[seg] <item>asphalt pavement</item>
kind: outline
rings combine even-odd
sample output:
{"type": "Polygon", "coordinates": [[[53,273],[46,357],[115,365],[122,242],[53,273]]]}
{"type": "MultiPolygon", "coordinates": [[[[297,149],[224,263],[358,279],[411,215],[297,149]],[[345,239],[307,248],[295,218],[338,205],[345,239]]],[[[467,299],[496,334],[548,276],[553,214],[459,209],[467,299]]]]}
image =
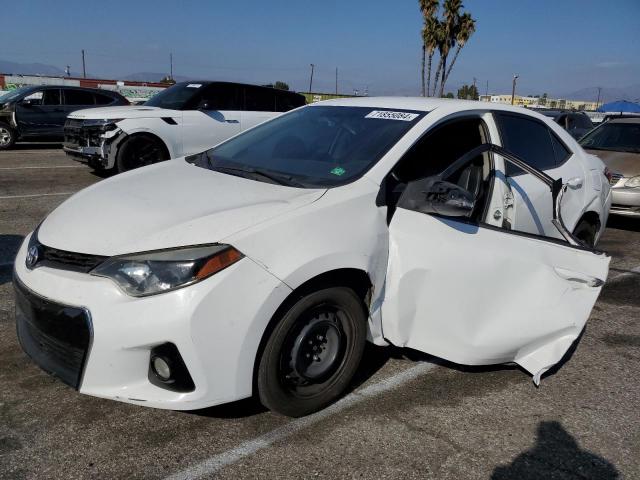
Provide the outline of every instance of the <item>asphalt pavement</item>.
{"type": "Polygon", "coordinates": [[[20,349],[15,334],[13,290],[11,284],[12,261],[21,242],[43,217],[73,193],[102,179],[87,167],[67,158],[57,145],[27,145],[10,152],[0,152],[0,479],[73,479],[284,478],[585,479],[640,478],[640,385],[636,378],[640,368],[640,221],[611,219],[599,247],[612,255],[610,276],[583,334],[559,367],[544,377],[539,388],[517,367],[464,368],[413,351],[370,347],[351,394],[330,408],[312,416],[295,420],[271,414],[252,399],[195,412],[163,411],[84,396],[42,372],[20,349]]]}

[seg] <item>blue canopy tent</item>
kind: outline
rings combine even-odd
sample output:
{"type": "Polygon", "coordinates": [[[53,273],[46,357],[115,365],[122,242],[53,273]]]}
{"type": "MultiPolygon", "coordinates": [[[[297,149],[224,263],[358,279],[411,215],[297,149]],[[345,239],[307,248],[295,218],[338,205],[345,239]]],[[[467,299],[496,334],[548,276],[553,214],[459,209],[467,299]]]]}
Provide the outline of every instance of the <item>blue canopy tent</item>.
{"type": "Polygon", "coordinates": [[[603,105],[596,111],[601,112],[609,112],[632,113],[640,113],[640,105],[636,103],[624,100],[612,102],[603,105]]]}

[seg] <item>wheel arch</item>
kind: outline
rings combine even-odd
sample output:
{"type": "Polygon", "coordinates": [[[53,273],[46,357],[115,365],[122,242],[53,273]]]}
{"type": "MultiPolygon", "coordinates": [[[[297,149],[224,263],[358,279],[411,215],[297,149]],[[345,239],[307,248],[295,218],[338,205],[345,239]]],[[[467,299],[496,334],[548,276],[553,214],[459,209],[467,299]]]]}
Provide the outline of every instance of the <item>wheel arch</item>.
{"type": "Polygon", "coordinates": [[[123,145],[130,139],[136,137],[145,137],[150,138],[159,143],[163,149],[164,154],[165,154],[168,160],[174,157],[170,150],[167,142],[158,135],[152,132],[144,130],[140,130],[129,133],[124,131],[125,136],[122,141],[118,143],[118,149],[116,153],[116,159],[123,145]]]}
{"type": "Polygon", "coordinates": [[[294,303],[307,294],[327,287],[347,287],[353,289],[361,300],[368,316],[368,308],[373,285],[369,273],[359,268],[338,268],[321,273],[310,278],[291,291],[273,314],[264,330],[255,355],[252,378],[252,393],[257,394],[257,376],[259,364],[267,342],[277,324],[284,314],[294,303]]]}

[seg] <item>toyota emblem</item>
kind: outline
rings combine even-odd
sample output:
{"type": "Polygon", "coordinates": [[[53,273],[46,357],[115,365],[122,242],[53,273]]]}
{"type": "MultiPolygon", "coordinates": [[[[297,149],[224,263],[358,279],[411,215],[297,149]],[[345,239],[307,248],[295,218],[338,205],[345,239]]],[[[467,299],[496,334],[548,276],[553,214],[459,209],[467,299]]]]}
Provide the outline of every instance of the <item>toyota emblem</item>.
{"type": "Polygon", "coordinates": [[[32,245],[28,250],[26,258],[26,264],[27,268],[31,269],[34,268],[37,263],[39,259],[39,253],[40,253],[38,248],[36,245],[32,245]]]}

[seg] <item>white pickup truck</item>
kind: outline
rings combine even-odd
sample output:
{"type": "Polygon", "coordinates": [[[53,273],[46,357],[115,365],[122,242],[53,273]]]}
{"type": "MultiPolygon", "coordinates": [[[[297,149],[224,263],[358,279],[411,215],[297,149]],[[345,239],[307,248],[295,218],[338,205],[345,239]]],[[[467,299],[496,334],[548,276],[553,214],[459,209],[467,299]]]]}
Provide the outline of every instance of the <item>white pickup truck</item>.
{"type": "Polygon", "coordinates": [[[201,152],[246,129],[250,128],[279,114],[306,104],[304,96],[296,93],[267,87],[226,82],[203,81],[199,82],[181,82],[159,93],[143,105],[85,109],[74,112],[68,116],[65,126],[64,150],[70,155],[96,169],[113,172],[124,171],[165,160],[201,152]]]}

